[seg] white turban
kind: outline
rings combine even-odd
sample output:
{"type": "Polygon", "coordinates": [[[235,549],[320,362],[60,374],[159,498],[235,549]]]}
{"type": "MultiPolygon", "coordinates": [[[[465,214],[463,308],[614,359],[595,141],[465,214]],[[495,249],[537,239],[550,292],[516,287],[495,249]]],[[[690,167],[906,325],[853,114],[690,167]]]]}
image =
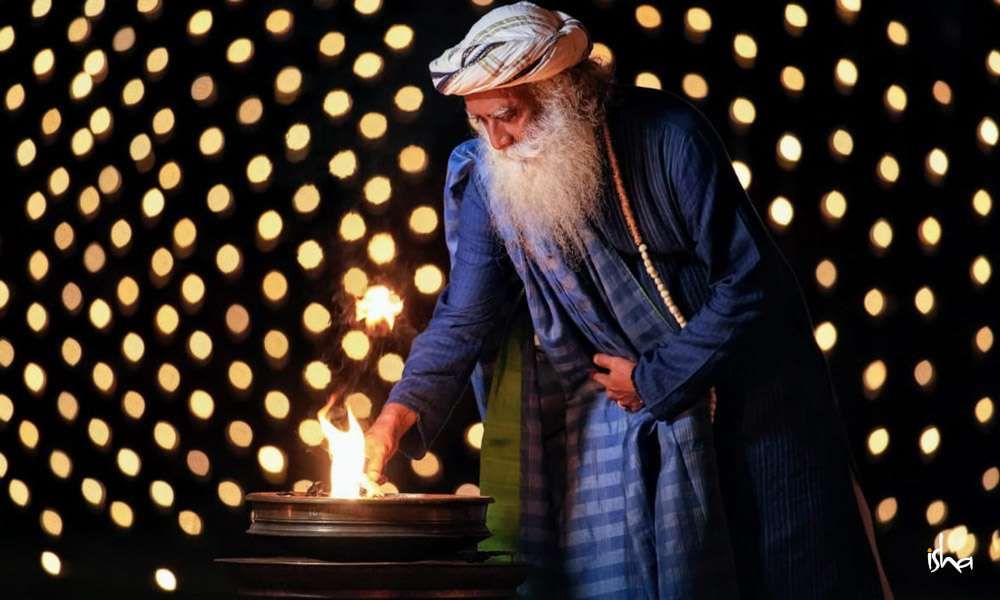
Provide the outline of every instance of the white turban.
{"type": "Polygon", "coordinates": [[[486,90],[507,87],[547,79],[589,57],[591,45],[588,33],[579,21],[560,11],[551,11],[525,1],[493,9],[479,19],[460,43],[446,51],[430,63],[430,73],[435,89],[446,95],[466,95],[486,90]]]}

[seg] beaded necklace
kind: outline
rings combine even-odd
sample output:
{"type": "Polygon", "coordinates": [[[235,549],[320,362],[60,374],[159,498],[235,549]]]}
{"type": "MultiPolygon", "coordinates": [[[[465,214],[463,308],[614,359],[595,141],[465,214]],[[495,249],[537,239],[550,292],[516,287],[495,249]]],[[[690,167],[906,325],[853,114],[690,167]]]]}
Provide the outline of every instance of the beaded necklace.
{"type": "MultiPolygon", "coordinates": [[[[630,235],[640,254],[645,270],[654,283],[661,298],[678,324],[682,329],[688,322],[674,301],[668,289],[659,275],[649,255],[647,246],[643,240],[635,218],[625,189],[616,155],[613,148],[609,129],[606,120],[602,125],[603,138],[607,150],[615,188],[630,235]]],[[[714,385],[708,392],[710,419],[714,422],[717,399],[714,385]]]]}

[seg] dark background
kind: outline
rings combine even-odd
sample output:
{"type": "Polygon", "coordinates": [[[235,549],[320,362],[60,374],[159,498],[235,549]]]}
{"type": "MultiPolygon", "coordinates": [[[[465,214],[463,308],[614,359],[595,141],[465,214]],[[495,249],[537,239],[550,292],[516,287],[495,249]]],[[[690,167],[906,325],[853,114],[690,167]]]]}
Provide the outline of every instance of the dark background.
{"type": "MultiPolygon", "coordinates": [[[[448,272],[440,228],[430,240],[408,234],[409,210],[422,203],[437,207],[449,149],[470,135],[458,99],[437,96],[427,78],[426,63],[460,39],[483,9],[466,0],[389,1],[373,16],[360,15],[349,2],[181,2],[166,0],[153,19],[137,13],[135,2],[110,0],[82,45],[67,42],[68,23],[82,14],[82,2],[57,2],[44,18],[32,19],[29,1],[0,1],[0,26],[13,25],[16,43],[0,56],[0,93],[20,82],[28,99],[16,112],[0,106],[0,279],[10,288],[10,301],[0,309],[0,337],[14,348],[13,362],[0,367],[0,390],[16,407],[10,422],[0,422],[0,451],[9,465],[0,478],[0,587],[2,597],[152,597],[163,594],[152,580],[157,567],[177,574],[179,597],[214,596],[226,588],[210,559],[247,553],[247,510],[222,505],[215,490],[219,480],[234,479],[247,491],[289,489],[296,480],[321,478],[327,467],[325,452],[302,443],[297,424],[314,415],[329,391],[363,391],[379,406],[390,386],[376,375],[375,361],[384,351],[404,354],[429,317],[435,297],[418,294],[412,283],[413,268],[432,261],[448,272]],[[375,340],[370,360],[359,364],[342,357],[338,339],[350,327],[353,302],[339,287],[341,274],[356,265],[401,294],[407,306],[392,336],[375,340]],[[110,329],[98,332],[82,312],[70,315],[59,299],[64,284],[74,281],[84,292],[84,307],[99,296],[113,306],[117,281],[128,274],[142,286],[138,310],[130,316],[115,312],[110,329]],[[149,258],[158,247],[170,248],[173,225],[186,216],[198,226],[198,246],[189,258],[175,257],[175,269],[164,287],[150,285],[149,258]],[[180,163],[184,177],[157,223],[144,225],[139,201],[167,159],[180,163]],[[151,117],[162,107],[173,108],[177,123],[170,139],[154,142],[156,166],[141,174],[127,153],[132,136],[151,131],[151,117]],[[91,220],[82,219],[75,199],[108,163],[123,173],[122,191],[91,220]],[[72,155],[68,140],[99,105],[114,113],[114,133],[83,158],[72,155]],[[82,102],[69,99],[69,83],[92,48],[106,50],[109,75],[82,102]],[[34,223],[25,215],[25,202],[59,165],[70,171],[71,187],[34,223]],[[310,302],[325,303],[334,315],[328,337],[317,342],[302,334],[301,313],[310,302]],[[283,215],[284,230],[275,248],[264,251],[252,242],[257,220],[269,208],[283,215]],[[288,64],[303,71],[303,90],[289,106],[274,102],[274,76],[288,64]],[[382,268],[366,259],[366,237],[381,230],[395,234],[398,258],[382,268]],[[290,467],[284,480],[264,479],[255,452],[264,443],[284,449],[290,467]],[[321,242],[327,261],[322,277],[308,277],[296,262],[296,247],[307,238],[321,242]],[[284,132],[296,121],[309,124],[313,141],[304,161],[285,159],[284,132]],[[288,364],[273,367],[264,358],[262,338],[269,329],[283,330],[292,342],[288,364]],[[363,183],[376,173],[391,177],[394,193],[385,211],[363,202],[363,183]],[[260,280],[273,268],[283,272],[290,285],[287,301],[275,308],[261,299],[260,280]],[[267,190],[251,190],[245,176],[246,162],[259,152],[270,156],[275,170],[267,190]],[[244,252],[243,275],[229,281],[215,268],[215,251],[228,241],[244,252]],[[195,311],[181,309],[179,286],[186,273],[198,273],[207,284],[206,301],[195,311]],[[352,208],[364,213],[369,232],[362,242],[346,243],[336,235],[340,217],[352,208]],[[335,373],[330,389],[316,393],[303,384],[302,368],[321,357],[335,373]],[[250,335],[239,341],[227,335],[223,314],[236,301],[251,311],[250,335]],[[414,143],[428,150],[429,166],[421,175],[404,174],[396,164],[399,150],[414,143]],[[337,151],[350,148],[359,156],[359,173],[344,182],[330,176],[326,164],[337,151]],[[350,114],[335,123],[322,112],[323,97],[333,88],[345,88],[354,99],[350,114]],[[302,183],[315,183],[323,198],[319,209],[305,218],[292,210],[291,196],[302,183]],[[224,375],[231,360],[250,363],[255,383],[246,397],[233,393],[224,375]],[[196,150],[199,134],[210,125],[221,127],[227,141],[222,157],[209,161],[196,150]],[[165,302],[181,312],[180,330],[170,341],[157,338],[153,314],[165,302]],[[208,211],[204,194],[220,181],[234,192],[235,210],[226,217],[208,211]],[[407,83],[420,86],[426,97],[419,112],[406,116],[393,106],[394,93],[407,83]],[[362,139],[355,124],[369,110],[388,116],[389,132],[376,142],[362,139]],[[382,75],[369,82],[352,74],[353,58],[368,50],[386,59],[382,75]],[[202,366],[186,355],[186,337],[199,328],[215,342],[211,360],[202,366]],[[133,244],[121,257],[110,253],[107,230],[122,217],[133,225],[133,244]],[[319,61],[316,44],[328,30],[346,34],[346,51],[334,62],[319,61]],[[277,7],[294,12],[291,36],[277,41],[265,31],[264,20],[277,7]],[[256,44],[251,64],[237,70],[225,58],[227,44],[245,35],[256,44]],[[166,453],[152,442],[153,423],[166,419],[180,431],[180,448],[166,453]],[[250,129],[236,122],[237,105],[252,94],[264,101],[264,118],[250,129]],[[187,396],[198,387],[215,398],[215,412],[206,423],[188,413],[187,396]],[[415,42],[404,52],[390,50],[381,38],[395,22],[414,28],[415,42]],[[120,355],[121,338],[131,330],[144,337],[147,354],[133,368],[120,355]],[[225,427],[233,418],[247,421],[255,432],[252,447],[240,450],[227,441],[225,427]],[[293,400],[289,418],[274,420],[262,408],[265,392],[277,389],[293,400]],[[191,100],[191,82],[204,72],[213,75],[218,96],[210,107],[191,100]],[[159,45],[170,51],[165,77],[150,82],[143,69],[146,54],[159,45]],[[170,398],[156,388],[156,372],[165,361],[182,371],[181,388],[170,398]],[[98,360],[112,365],[118,382],[113,395],[102,396],[89,376],[98,360]],[[214,26],[202,41],[187,36],[187,20],[200,7],[213,10],[214,26]],[[83,477],[96,477],[108,490],[104,507],[93,509],[79,493],[83,477]],[[146,413],[137,422],[120,411],[121,394],[132,388],[146,397],[146,413]],[[98,274],[83,269],[82,252],[92,240],[108,249],[108,261],[98,274]],[[121,446],[136,449],[143,461],[138,477],[124,477],[114,457],[121,446]],[[32,73],[32,59],[44,47],[56,52],[55,73],[42,83],[32,73]],[[136,517],[131,529],[116,528],[107,513],[110,500],[128,501],[136,517]],[[149,482],[167,480],[177,495],[173,507],[161,510],[150,501],[149,482]],[[45,392],[34,396],[22,381],[27,362],[40,364],[48,374],[45,392]],[[144,78],[147,96],[134,108],[121,104],[121,87],[132,77],[144,78]],[[197,478],[185,467],[185,453],[197,447],[212,459],[209,477],[197,478]],[[107,421],[112,444],[101,450],[88,439],[86,424],[94,416],[107,421]],[[42,335],[30,330],[24,316],[32,301],[46,306],[50,325],[42,335]],[[67,480],[52,475],[48,455],[58,447],[71,457],[74,469],[67,480]],[[177,525],[178,511],[195,510],[205,523],[201,536],[187,536],[177,525]],[[39,248],[49,257],[50,271],[41,283],[29,278],[27,259],[39,248]],[[56,398],[66,389],[80,401],[79,416],[68,423],[56,411],[56,398]],[[41,138],[40,118],[52,106],[62,111],[62,126],[51,140],[41,138]],[[51,233],[63,220],[72,226],[77,240],[67,253],[55,248],[51,233]],[[81,342],[84,357],[75,368],[64,363],[59,348],[68,335],[81,342]],[[16,147],[25,137],[35,140],[39,156],[23,170],[14,160],[16,147]],[[58,511],[65,527],[57,538],[43,532],[38,517],[45,508],[58,511]],[[132,50],[119,54],[110,47],[116,30],[133,26],[138,38],[132,50]],[[32,496],[26,508],[15,505],[6,490],[12,477],[27,483],[32,496]],[[43,572],[38,558],[45,549],[60,555],[63,574],[55,579],[43,572]],[[27,418],[41,431],[35,450],[21,444],[17,428],[27,418]]],[[[976,144],[976,126],[985,115],[997,119],[998,81],[986,68],[986,55],[999,44],[1000,6],[994,2],[866,2],[852,24],[839,17],[834,2],[804,3],[810,22],[799,38],[784,32],[782,2],[698,2],[712,15],[712,29],[700,44],[683,36],[686,3],[656,2],[664,23],[653,31],[638,26],[633,1],[547,2],[583,20],[595,40],[613,48],[618,81],[629,83],[643,70],[657,74],[666,90],[681,94],[682,75],[696,71],[710,84],[707,98],[694,102],[718,127],[732,156],[753,169],[749,193],[763,215],[774,197],[786,196],[796,209],[791,227],[772,230],[799,275],[815,323],[833,322],[839,338],[827,355],[858,457],[869,504],[895,497],[899,512],[878,529],[883,560],[899,597],[996,597],[998,577],[997,490],[984,491],[982,473],[999,463],[995,418],[983,426],[972,415],[976,401],[998,393],[996,349],[978,353],[973,336],[983,325],[995,330],[998,298],[995,282],[976,288],[968,273],[975,256],[997,257],[994,216],[979,217],[970,206],[978,188],[996,197],[997,154],[976,144]],[[977,537],[974,573],[927,572],[926,552],[938,531],[962,524],[977,537]],[[785,131],[802,141],[803,159],[790,171],[777,165],[774,147],[785,131]],[[727,108],[736,95],[755,102],[757,121],[743,132],[731,127],[727,108]],[[849,200],[845,219],[831,224],[819,212],[820,197],[835,187],[849,200]],[[923,176],[924,156],[935,146],[948,152],[950,170],[940,185],[923,176]],[[733,60],[732,37],[746,31],[759,44],[755,65],[744,69],[733,60]],[[848,95],[834,88],[833,68],[842,56],[859,65],[859,82],[848,95]],[[862,371],[876,358],[886,361],[889,379],[875,396],[862,390],[862,371]],[[833,160],[826,137],[839,126],[852,132],[855,152],[846,161],[833,160]],[[898,184],[884,188],[875,179],[876,162],[887,151],[897,157],[902,173],[898,184]],[[890,119],[881,96],[891,82],[905,87],[909,102],[902,116],[890,119]],[[806,90],[796,98],[780,87],[779,72],[790,63],[805,72],[806,90]],[[877,254],[868,240],[870,226],[881,217],[894,227],[893,245],[877,254]],[[941,221],[942,241],[929,251],[917,239],[917,226],[928,215],[941,221]],[[813,271],[823,257],[835,262],[839,279],[830,290],[817,285],[813,271]],[[875,319],[864,311],[863,296],[876,286],[889,300],[886,313],[875,319]],[[941,446],[930,459],[919,452],[919,433],[932,424],[941,431],[941,446]],[[879,426],[890,431],[889,450],[875,459],[867,452],[866,437],[879,426]],[[924,317],[913,306],[913,294],[925,284],[935,290],[936,310],[924,317]],[[906,25],[911,41],[902,49],[890,43],[884,29],[893,18],[906,25]],[[930,386],[918,386],[911,372],[923,358],[932,361],[936,377],[930,386]],[[951,84],[953,103],[943,108],[930,95],[938,78],[951,84]],[[934,528],[924,513],[936,498],[947,502],[947,518],[934,528]]],[[[434,449],[443,466],[439,477],[423,480],[400,458],[388,474],[402,491],[448,491],[477,480],[478,456],[463,440],[463,431],[478,418],[468,393],[434,449]]]]}

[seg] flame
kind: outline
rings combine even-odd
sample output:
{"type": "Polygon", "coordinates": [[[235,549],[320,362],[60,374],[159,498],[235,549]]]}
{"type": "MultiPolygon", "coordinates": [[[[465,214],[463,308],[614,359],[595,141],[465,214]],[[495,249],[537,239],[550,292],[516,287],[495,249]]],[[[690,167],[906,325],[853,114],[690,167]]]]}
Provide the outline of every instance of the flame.
{"type": "Polygon", "coordinates": [[[365,456],[365,444],[363,432],[349,405],[347,406],[348,428],[346,432],[339,430],[326,418],[329,411],[335,403],[336,397],[332,397],[329,401],[317,414],[320,425],[328,443],[328,450],[331,458],[330,473],[330,498],[360,498],[363,488],[369,496],[378,495],[378,487],[364,474],[365,456]]]}
{"type": "Polygon", "coordinates": [[[395,318],[400,314],[403,308],[403,303],[400,297],[385,286],[370,286],[366,291],[363,298],[359,299],[356,305],[356,320],[365,320],[367,328],[372,328],[382,321],[386,322],[391,330],[393,326],[395,318]]]}

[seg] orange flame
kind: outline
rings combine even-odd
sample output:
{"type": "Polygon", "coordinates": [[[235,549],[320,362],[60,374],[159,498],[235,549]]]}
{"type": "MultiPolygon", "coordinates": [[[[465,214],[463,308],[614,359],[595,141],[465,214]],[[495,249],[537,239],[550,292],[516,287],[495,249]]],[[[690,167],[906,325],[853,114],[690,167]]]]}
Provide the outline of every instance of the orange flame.
{"type": "Polygon", "coordinates": [[[332,397],[328,402],[317,414],[320,425],[328,443],[328,451],[331,457],[330,474],[330,498],[360,498],[362,489],[370,496],[379,495],[379,488],[364,474],[365,454],[365,444],[363,431],[348,404],[347,408],[349,429],[345,432],[335,427],[326,416],[336,401],[336,397],[332,397]]]}
{"type": "Polygon", "coordinates": [[[395,319],[401,312],[403,308],[403,303],[400,297],[385,286],[378,285],[370,287],[366,290],[364,297],[358,300],[356,306],[356,320],[365,320],[367,328],[372,328],[382,321],[386,322],[391,330],[393,326],[395,319]]]}

